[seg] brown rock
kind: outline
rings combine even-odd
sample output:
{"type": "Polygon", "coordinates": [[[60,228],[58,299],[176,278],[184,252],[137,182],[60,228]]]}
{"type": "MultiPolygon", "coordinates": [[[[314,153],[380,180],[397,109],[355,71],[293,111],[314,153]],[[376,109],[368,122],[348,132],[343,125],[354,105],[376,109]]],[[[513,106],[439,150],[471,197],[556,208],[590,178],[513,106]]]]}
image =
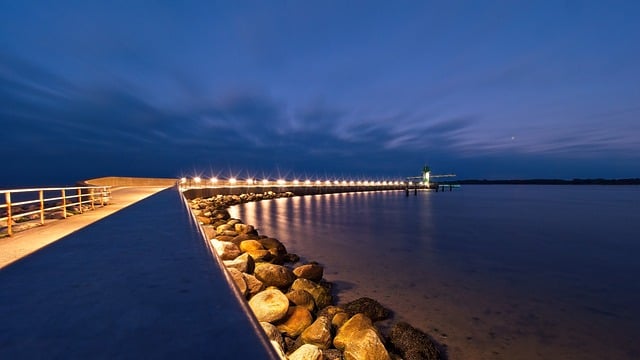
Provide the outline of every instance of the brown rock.
{"type": "Polygon", "coordinates": [[[202,227],[204,231],[205,235],[207,239],[211,239],[215,237],[216,237],[217,234],[214,227],[210,225],[203,225],[202,227]]]}
{"type": "Polygon", "coordinates": [[[331,294],[323,287],[309,280],[301,278],[297,278],[291,286],[291,290],[304,290],[310,293],[313,297],[317,308],[321,309],[331,304],[332,298],[331,294]]]}
{"type": "Polygon", "coordinates": [[[240,249],[234,244],[229,242],[225,242],[212,239],[210,241],[221,260],[233,260],[241,254],[240,249]]]}
{"type": "Polygon", "coordinates": [[[437,344],[426,334],[418,329],[414,328],[406,322],[399,322],[392,327],[389,336],[389,340],[392,346],[402,355],[404,359],[411,360],[416,360],[420,359],[429,360],[439,360],[443,359],[443,355],[441,353],[437,344]]]}
{"type": "Polygon", "coordinates": [[[333,341],[334,346],[338,349],[343,350],[345,359],[380,360],[389,360],[390,357],[377,331],[368,317],[362,314],[356,314],[338,329],[337,333],[333,341]]]}
{"type": "Polygon", "coordinates": [[[216,210],[212,212],[212,218],[216,220],[225,220],[230,218],[230,215],[228,211],[226,210],[216,210]]]}
{"type": "Polygon", "coordinates": [[[250,250],[246,252],[257,262],[267,262],[271,260],[273,256],[268,250],[250,250]]]}
{"type": "Polygon", "coordinates": [[[329,319],[325,317],[318,317],[314,322],[301,333],[300,337],[303,343],[307,344],[311,344],[316,346],[321,349],[328,349],[331,344],[331,325],[329,319]]]}
{"type": "Polygon", "coordinates": [[[256,265],[254,272],[254,274],[258,280],[262,281],[266,286],[274,286],[280,288],[287,288],[294,282],[295,278],[291,270],[283,266],[270,264],[266,263],[261,263],[256,265]]]}
{"type": "Polygon", "coordinates": [[[231,240],[229,240],[239,245],[242,241],[249,240],[258,240],[259,238],[258,236],[250,234],[239,234],[231,240]]]}
{"type": "Polygon", "coordinates": [[[243,276],[243,273],[233,268],[228,268],[227,270],[235,285],[237,289],[242,295],[243,297],[247,295],[248,291],[248,288],[243,276]]]}
{"type": "Polygon", "coordinates": [[[287,317],[276,325],[279,331],[284,334],[290,337],[297,337],[312,323],[313,319],[311,313],[306,309],[302,307],[297,306],[293,306],[289,308],[287,313],[287,317]]]}
{"type": "Polygon", "coordinates": [[[335,316],[333,317],[331,322],[334,327],[339,328],[343,325],[348,321],[350,317],[348,313],[344,312],[340,312],[340,313],[335,314],[335,316]]]}
{"type": "Polygon", "coordinates": [[[279,254],[283,255],[287,253],[285,246],[277,239],[273,238],[261,238],[259,241],[265,249],[269,250],[273,249],[276,250],[277,254],[279,254]]]}
{"type": "Polygon", "coordinates": [[[317,347],[313,345],[309,344],[305,344],[298,348],[298,349],[288,356],[288,360],[323,360],[322,351],[317,347]]]}
{"type": "Polygon", "coordinates": [[[323,276],[323,267],[317,264],[306,264],[295,268],[293,271],[298,278],[302,278],[314,281],[320,281],[323,276]]]}
{"type": "Polygon", "coordinates": [[[226,268],[234,268],[244,273],[252,274],[255,268],[255,263],[252,257],[248,253],[244,253],[232,260],[227,260],[223,261],[226,268]]]}
{"type": "Polygon", "coordinates": [[[275,288],[269,288],[253,296],[249,301],[249,305],[252,311],[258,320],[258,321],[271,322],[278,321],[286,316],[289,309],[289,301],[285,295],[279,290],[275,288]]]}
{"type": "MultiPolygon", "coordinates": [[[[225,231],[228,231],[233,229],[233,226],[229,225],[225,223],[226,224],[221,225],[216,228],[216,232],[218,235],[222,235],[225,231]]],[[[236,235],[237,237],[237,234],[236,235]]]]}
{"type": "Polygon", "coordinates": [[[347,342],[343,353],[345,360],[390,360],[390,357],[377,332],[373,329],[367,329],[358,333],[356,338],[351,341],[347,342]]]}
{"type": "Polygon", "coordinates": [[[389,317],[390,311],[385,308],[380,304],[376,301],[370,298],[366,297],[362,297],[348,303],[344,305],[344,309],[352,315],[359,313],[365,314],[368,317],[373,321],[383,320],[389,317]]]}
{"type": "Polygon", "coordinates": [[[244,273],[243,276],[248,288],[248,296],[250,297],[260,292],[265,288],[263,283],[252,275],[244,273]]]}
{"type": "Polygon", "coordinates": [[[310,311],[313,311],[315,307],[315,302],[311,294],[304,290],[292,290],[285,294],[290,301],[290,302],[296,305],[296,306],[300,306],[305,308],[310,311]]]}
{"type": "Polygon", "coordinates": [[[262,245],[259,241],[255,240],[245,240],[240,243],[239,247],[241,251],[246,252],[256,250],[264,250],[264,249],[262,245]]]}
{"type": "Polygon", "coordinates": [[[201,224],[206,225],[211,224],[211,219],[207,217],[203,216],[197,216],[197,219],[201,224]]]}

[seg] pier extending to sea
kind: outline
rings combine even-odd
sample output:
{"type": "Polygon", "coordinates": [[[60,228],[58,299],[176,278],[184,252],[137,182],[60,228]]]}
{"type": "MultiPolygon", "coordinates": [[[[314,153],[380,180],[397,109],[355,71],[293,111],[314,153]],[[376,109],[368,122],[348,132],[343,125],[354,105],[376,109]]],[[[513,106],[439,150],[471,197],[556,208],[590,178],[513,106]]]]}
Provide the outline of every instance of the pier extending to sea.
{"type": "Polygon", "coordinates": [[[0,358],[77,358],[81,357],[104,358],[278,358],[244,300],[238,295],[221,261],[216,255],[195,216],[190,212],[186,198],[203,197],[224,194],[290,192],[296,195],[357,191],[404,190],[408,184],[385,182],[366,184],[336,182],[316,184],[274,182],[249,184],[227,183],[205,184],[195,179],[146,179],[113,177],[90,180],[85,185],[110,187],[108,205],[0,239],[0,319],[0,358]]]}

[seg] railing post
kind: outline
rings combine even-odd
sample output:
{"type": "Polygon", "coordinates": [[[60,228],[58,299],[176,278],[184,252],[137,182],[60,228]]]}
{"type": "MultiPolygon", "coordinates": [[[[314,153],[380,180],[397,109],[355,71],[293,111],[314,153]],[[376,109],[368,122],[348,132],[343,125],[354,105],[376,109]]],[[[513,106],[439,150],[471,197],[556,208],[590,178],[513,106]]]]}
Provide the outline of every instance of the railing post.
{"type": "Polygon", "coordinates": [[[61,190],[63,205],[62,203],[63,213],[63,218],[67,218],[66,200],[66,196],[65,189],[63,189],[61,190]]]}
{"type": "Polygon", "coordinates": [[[90,189],[90,193],[91,209],[94,210],[95,210],[95,193],[94,188],[92,188],[90,189]]]}
{"type": "Polygon", "coordinates": [[[8,193],[5,193],[5,197],[7,208],[7,225],[8,229],[7,232],[9,236],[12,236],[13,232],[12,231],[12,220],[11,197],[10,192],[6,192],[8,193]]]}
{"type": "Polygon", "coordinates": [[[43,190],[40,190],[39,192],[40,204],[40,219],[41,225],[44,225],[44,199],[43,190]]]}
{"type": "Polygon", "coordinates": [[[78,196],[78,205],[80,214],[84,213],[83,212],[82,207],[82,189],[78,188],[77,190],[78,196]]]}
{"type": "Polygon", "coordinates": [[[104,204],[104,188],[101,188],[100,193],[100,204],[103,208],[104,204]]]}

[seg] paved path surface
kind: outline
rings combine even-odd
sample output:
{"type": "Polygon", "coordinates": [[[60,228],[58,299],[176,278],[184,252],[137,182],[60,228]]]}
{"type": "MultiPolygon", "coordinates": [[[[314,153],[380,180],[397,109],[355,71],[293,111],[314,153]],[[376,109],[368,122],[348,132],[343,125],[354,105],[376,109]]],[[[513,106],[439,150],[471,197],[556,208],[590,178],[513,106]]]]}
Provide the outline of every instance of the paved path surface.
{"type": "Polygon", "coordinates": [[[167,189],[65,237],[0,270],[0,359],[205,359],[275,359],[270,346],[256,330],[256,323],[249,318],[247,306],[232,289],[221,266],[214,256],[182,200],[179,191],[167,189]]]}
{"type": "Polygon", "coordinates": [[[74,232],[129,206],[166,188],[167,187],[119,187],[112,190],[112,198],[109,204],[104,207],[98,207],[94,210],[90,211],[61,220],[47,220],[45,225],[36,227],[16,233],[12,237],[0,238],[0,269],[74,232]]]}

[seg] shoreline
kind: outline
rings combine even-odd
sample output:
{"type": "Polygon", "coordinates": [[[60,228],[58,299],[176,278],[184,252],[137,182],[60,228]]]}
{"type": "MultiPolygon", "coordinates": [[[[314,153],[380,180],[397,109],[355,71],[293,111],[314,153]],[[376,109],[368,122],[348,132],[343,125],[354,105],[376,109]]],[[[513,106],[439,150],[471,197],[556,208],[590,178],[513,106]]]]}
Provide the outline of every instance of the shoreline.
{"type": "MultiPolygon", "coordinates": [[[[374,358],[387,359],[398,358],[447,359],[446,347],[434,340],[434,336],[429,335],[405,322],[395,320],[390,311],[371,298],[361,297],[339,306],[335,299],[335,287],[323,277],[323,266],[313,261],[312,254],[303,254],[303,258],[311,261],[300,261],[299,255],[287,253],[284,245],[274,238],[258,233],[253,224],[245,224],[239,219],[232,218],[227,209],[232,206],[254,201],[267,200],[294,196],[292,192],[276,193],[270,191],[261,194],[219,195],[209,198],[187,199],[191,210],[198,220],[208,240],[229,273],[241,295],[247,300],[257,320],[265,320],[260,299],[263,293],[269,293],[268,298],[279,297],[289,308],[281,314],[260,323],[277,352],[282,358],[299,359],[299,352],[316,354],[318,359],[343,359],[348,352],[351,357],[356,349],[367,356],[374,354],[374,358]],[[309,305],[309,297],[305,293],[312,294],[313,302],[309,305]],[[291,327],[298,326],[298,330],[292,331],[291,327]],[[308,313],[300,309],[307,307],[308,313]]],[[[266,304],[267,309],[276,305],[266,304]]]]}

